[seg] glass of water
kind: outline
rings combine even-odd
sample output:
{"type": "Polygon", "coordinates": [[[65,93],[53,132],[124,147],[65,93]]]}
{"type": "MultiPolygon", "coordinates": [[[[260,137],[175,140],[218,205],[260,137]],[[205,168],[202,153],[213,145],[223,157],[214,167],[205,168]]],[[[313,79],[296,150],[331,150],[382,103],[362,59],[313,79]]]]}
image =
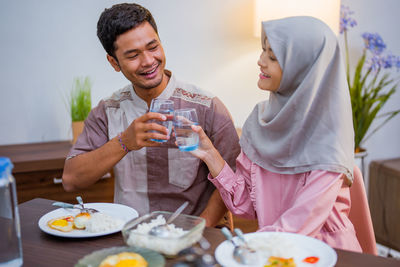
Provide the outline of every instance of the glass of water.
{"type": "Polygon", "coordinates": [[[199,137],[197,133],[192,130],[191,125],[198,125],[198,120],[196,110],[193,108],[189,108],[187,109],[179,109],[174,111],[174,128],[176,140],[178,146],[181,151],[192,151],[198,148],[199,142],[199,137]]]}
{"type": "MultiPolygon", "coordinates": [[[[150,121],[161,125],[167,128],[168,130],[168,134],[167,136],[169,137],[172,130],[173,120],[174,104],[173,100],[156,98],[151,101],[150,110],[148,111],[153,112],[160,113],[166,116],[167,120],[166,121],[152,120],[150,121]]],[[[168,140],[160,139],[151,139],[152,141],[161,142],[165,142],[168,140]]],[[[158,132],[156,131],[150,131],[153,132],[158,132]]]]}

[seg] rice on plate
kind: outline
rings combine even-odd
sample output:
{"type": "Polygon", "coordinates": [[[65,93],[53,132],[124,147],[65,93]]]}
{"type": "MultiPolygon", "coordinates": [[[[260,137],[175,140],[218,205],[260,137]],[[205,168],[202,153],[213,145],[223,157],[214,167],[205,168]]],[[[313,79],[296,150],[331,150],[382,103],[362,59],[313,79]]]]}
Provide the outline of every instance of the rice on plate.
{"type": "Polygon", "coordinates": [[[91,214],[91,215],[90,219],[86,222],[85,229],[87,231],[91,233],[110,231],[114,229],[120,228],[125,223],[120,219],[116,218],[112,218],[112,217],[106,214],[99,212],[98,212],[91,214]]]}

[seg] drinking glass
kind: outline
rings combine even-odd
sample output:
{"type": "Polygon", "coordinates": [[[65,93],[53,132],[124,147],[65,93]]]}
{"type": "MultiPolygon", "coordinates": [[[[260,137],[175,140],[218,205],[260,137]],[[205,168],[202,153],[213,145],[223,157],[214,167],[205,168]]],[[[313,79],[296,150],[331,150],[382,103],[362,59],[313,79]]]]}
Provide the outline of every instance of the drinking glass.
{"type": "Polygon", "coordinates": [[[178,146],[181,151],[192,151],[198,148],[199,141],[199,137],[197,133],[192,130],[191,125],[198,125],[198,120],[196,110],[193,108],[186,109],[179,109],[174,111],[174,128],[176,140],[178,146]]]}
{"type": "MultiPolygon", "coordinates": [[[[172,130],[173,121],[174,103],[172,100],[155,98],[151,102],[150,109],[149,111],[163,114],[167,117],[167,121],[152,120],[150,121],[161,125],[167,128],[168,132],[167,136],[169,137],[172,130]]],[[[150,140],[158,142],[165,142],[168,140],[158,139],[150,139],[150,140]]],[[[158,132],[156,131],[150,131],[153,132],[158,132]]]]}

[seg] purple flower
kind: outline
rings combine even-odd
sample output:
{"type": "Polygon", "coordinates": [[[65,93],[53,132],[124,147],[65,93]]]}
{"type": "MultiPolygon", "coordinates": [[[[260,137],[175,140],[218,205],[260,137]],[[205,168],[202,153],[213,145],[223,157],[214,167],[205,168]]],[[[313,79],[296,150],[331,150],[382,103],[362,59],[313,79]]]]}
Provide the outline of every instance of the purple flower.
{"type": "Polygon", "coordinates": [[[381,55],[373,54],[371,58],[367,61],[367,68],[371,69],[374,71],[376,71],[382,68],[387,69],[391,69],[389,68],[395,67],[400,70],[400,57],[394,55],[390,52],[386,55],[381,55]]]}
{"type": "Polygon", "coordinates": [[[386,69],[389,68],[391,68],[396,65],[396,63],[397,57],[390,52],[386,55],[387,56],[382,57],[382,67],[386,69]]]}
{"type": "Polygon", "coordinates": [[[349,16],[355,13],[354,12],[350,10],[348,6],[341,5],[340,18],[340,32],[341,34],[346,31],[348,31],[349,28],[352,27],[356,26],[357,24],[356,20],[355,20],[349,16]]]}
{"type": "Polygon", "coordinates": [[[363,39],[364,37],[365,48],[369,50],[374,54],[376,55],[380,55],[385,49],[386,48],[386,44],[383,41],[383,40],[378,33],[372,34],[374,33],[368,33],[366,32],[362,34],[363,39]]]}
{"type": "MultiPolygon", "coordinates": [[[[399,72],[400,70],[400,56],[396,56],[389,52],[385,54],[386,45],[381,37],[378,33],[370,33],[366,32],[361,35],[363,36],[365,49],[372,53],[367,58],[365,67],[374,71],[377,71],[381,69],[388,69],[396,67],[399,72]]],[[[340,33],[347,32],[351,28],[356,26],[357,22],[350,16],[355,13],[347,6],[341,4],[340,19],[340,33]]],[[[348,53],[348,51],[345,52],[348,53]]]]}
{"type": "Polygon", "coordinates": [[[366,61],[367,65],[366,67],[369,69],[372,69],[374,71],[378,71],[382,66],[381,56],[380,58],[379,56],[374,54],[370,59],[366,61]]]}
{"type": "Polygon", "coordinates": [[[400,70],[400,56],[397,56],[395,64],[398,71],[400,70]]]}

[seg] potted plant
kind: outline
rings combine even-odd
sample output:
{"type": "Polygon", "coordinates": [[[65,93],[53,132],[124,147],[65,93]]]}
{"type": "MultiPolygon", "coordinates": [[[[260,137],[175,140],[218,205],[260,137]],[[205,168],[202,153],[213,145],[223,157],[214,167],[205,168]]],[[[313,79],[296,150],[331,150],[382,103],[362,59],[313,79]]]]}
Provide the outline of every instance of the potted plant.
{"type": "Polygon", "coordinates": [[[390,77],[390,73],[388,70],[395,67],[400,68],[400,57],[394,55],[390,53],[385,53],[386,46],[381,37],[378,33],[363,33],[362,37],[364,40],[364,46],[362,54],[356,66],[352,78],[350,75],[350,69],[347,33],[350,28],[356,26],[357,22],[350,16],[354,13],[347,7],[342,5],[341,10],[340,29],[340,33],[344,35],[346,66],[348,84],[350,92],[351,101],[353,116],[353,123],[355,135],[355,153],[366,151],[362,146],[365,141],[390,120],[400,113],[400,109],[383,113],[379,113],[390,98],[396,91],[398,84],[398,80],[390,77]],[[372,130],[370,128],[375,119],[381,120],[372,130]]]}
{"type": "Polygon", "coordinates": [[[89,77],[80,78],[82,77],[74,78],[74,81],[72,89],[70,93],[69,102],[70,113],[72,122],[73,139],[72,143],[76,142],[77,138],[83,130],[84,121],[88,115],[91,109],[91,89],[92,85],[89,77]]]}

